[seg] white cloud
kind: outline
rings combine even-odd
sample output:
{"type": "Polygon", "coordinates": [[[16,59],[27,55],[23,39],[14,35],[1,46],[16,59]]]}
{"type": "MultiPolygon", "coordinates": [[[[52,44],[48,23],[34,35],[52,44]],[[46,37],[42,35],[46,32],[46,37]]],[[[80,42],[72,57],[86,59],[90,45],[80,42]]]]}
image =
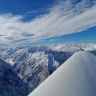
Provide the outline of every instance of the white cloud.
{"type": "Polygon", "coordinates": [[[0,17],[0,35],[4,35],[2,36],[0,36],[0,43],[5,44],[10,44],[15,42],[16,44],[25,43],[36,42],[36,41],[52,37],[57,36],[65,35],[66,34],[70,34],[78,32],[80,32],[94,26],[96,26],[96,5],[92,6],[92,0],[89,4],[87,0],[82,0],[82,2],[75,4],[70,0],[64,0],[59,3],[60,4],[54,5],[51,9],[50,7],[50,12],[41,16],[37,17],[34,19],[28,22],[24,22],[22,19],[25,17],[23,16],[14,16],[11,14],[1,14],[0,17]],[[28,34],[34,34],[34,36],[27,37],[22,35],[25,31],[27,35],[28,34]]]}
{"type": "Polygon", "coordinates": [[[50,42],[52,42],[56,41],[56,39],[49,39],[50,42]]]}

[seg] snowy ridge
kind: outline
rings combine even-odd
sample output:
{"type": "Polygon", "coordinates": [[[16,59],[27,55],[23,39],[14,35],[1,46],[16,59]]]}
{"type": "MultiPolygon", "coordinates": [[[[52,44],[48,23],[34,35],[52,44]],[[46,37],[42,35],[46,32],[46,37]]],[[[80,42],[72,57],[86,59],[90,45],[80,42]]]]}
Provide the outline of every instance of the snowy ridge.
{"type": "Polygon", "coordinates": [[[50,46],[50,50],[51,49],[55,51],[59,51],[68,52],[74,52],[82,50],[86,50],[87,51],[92,50],[96,50],[96,43],[75,43],[77,44],[73,43],[67,43],[65,44],[61,44],[50,46]]]}
{"type": "Polygon", "coordinates": [[[27,86],[28,88],[27,89],[29,93],[31,92],[49,76],[61,65],[69,58],[72,54],[68,52],[61,52],[53,51],[47,46],[42,46],[38,47],[34,47],[18,48],[6,50],[2,53],[1,58],[8,63],[10,63],[12,67],[12,70],[15,71],[16,74],[21,78],[23,82],[27,83],[26,87],[27,86]]]}
{"type": "Polygon", "coordinates": [[[59,68],[46,80],[38,87],[37,88],[37,89],[32,92],[29,96],[96,96],[96,56],[95,56],[92,54],[91,53],[82,51],[83,52],[78,52],[76,53],[70,58],[59,68]]]}
{"type": "Polygon", "coordinates": [[[28,91],[31,92],[33,90],[41,83],[51,74],[58,68],[59,64],[55,59],[54,61],[54,57],[52,55],[44,54],[44,52],[37,52],[33,54],[31,53],[29,54],[27,58],[23,61],[16,64],[15,65],[13,70],[17,71],[16,72],[19,76],[19,77],[23,79],[23,81],[27,83],[28,85],[28,91]],[[52,63],[51,61],[52,59],[52,63]]]}
{"type": "MultiPolygon", "coordinates": [[[[35,46],[27,47],[20,47],[22,48],[17,47],[13,49],[7,49],[1,50],[0,58],[6,62],[10,65],[12,66],[12,72],[13,70],[16,74],[21,80],[21,81],[25,83],[25,87],[27,87],[27,90],[25,89],[27,92],[26,94],[28,94],[34,90],[39,85],[48,77],[59,67],[68,59],[75,53],[79,51],[83,51],[85,50],[89,51],[95,55],[96,55],[96,43],[78,43],[76,44],[72,43],[68,43],[66,44],[62,44],[51,46],[41,46],[33,47],[35,46]]],[[[2,75],[2,73],[0,73],[1,77],[2,75]]],[[[15,79],[13,76],[13,80],[15,79]]],[[[2,69],[2,66],[1,67],[2,69]]]]}

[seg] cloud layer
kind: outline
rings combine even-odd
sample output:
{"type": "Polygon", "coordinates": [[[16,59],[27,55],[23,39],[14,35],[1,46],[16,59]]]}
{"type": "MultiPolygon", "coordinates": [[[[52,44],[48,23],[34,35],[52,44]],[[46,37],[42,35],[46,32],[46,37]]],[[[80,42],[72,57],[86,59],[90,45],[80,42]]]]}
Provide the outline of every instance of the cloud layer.
{"type": "Polygon", "coordinates": [[[76,1],[78,0],[63,0],[59,2],[57,3],[59,4],[54,4],[50,9],[49,7],[50,12],[46,14],[39,16],[38,16],[30,21],[25,22],[21,19],[26,18],[22,15],[15,16],[10,13],[6,14],[1,14],[0,17],[0,44],[13,44],[17,45],[21,43],[29,43],[38,41],[44,39],[52,37],[59,36],[67,34],[71,34],[73,33],[80,32],[94,26],[96,26],[96,1],[94,0],[82,0],[79,2],[77,3],[76,1]]]}

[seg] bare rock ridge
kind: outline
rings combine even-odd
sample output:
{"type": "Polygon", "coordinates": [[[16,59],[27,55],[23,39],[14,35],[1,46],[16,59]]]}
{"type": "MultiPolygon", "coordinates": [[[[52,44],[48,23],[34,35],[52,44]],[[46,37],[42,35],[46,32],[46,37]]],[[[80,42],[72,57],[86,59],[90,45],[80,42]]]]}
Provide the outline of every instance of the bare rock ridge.
{"type": "Polygon", "coordinates": [[[60,67],[47,79],[38,87],[28,96],[96,96],[96,56],[89,52],[81,51],[76,53],[71,57],[60,67]]]}

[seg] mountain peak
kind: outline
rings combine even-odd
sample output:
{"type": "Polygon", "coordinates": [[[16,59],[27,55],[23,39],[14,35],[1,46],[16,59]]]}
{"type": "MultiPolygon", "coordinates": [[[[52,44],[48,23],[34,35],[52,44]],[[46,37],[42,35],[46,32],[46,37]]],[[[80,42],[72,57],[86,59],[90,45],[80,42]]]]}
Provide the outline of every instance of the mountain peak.
{"type": "Polygon", "coordinates": [[[76,53],[70,58],[59,68],[44,82],[34,91],[28,96],[96,96],[96,90],[95,92],[96,86],[96,57],[92,54],[88,52],[81,51],[76,53]]]}

